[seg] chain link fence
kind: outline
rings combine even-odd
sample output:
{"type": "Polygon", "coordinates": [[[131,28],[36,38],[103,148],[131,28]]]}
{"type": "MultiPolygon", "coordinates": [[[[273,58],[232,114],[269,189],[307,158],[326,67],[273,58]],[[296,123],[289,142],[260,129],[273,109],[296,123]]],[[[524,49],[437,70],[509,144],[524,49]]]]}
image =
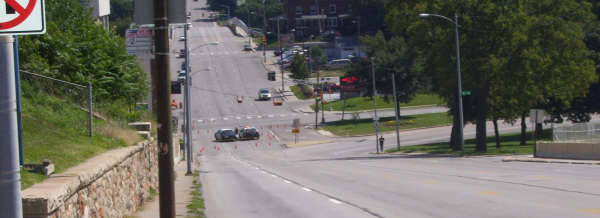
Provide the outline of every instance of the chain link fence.
{"type": "Polygon", "coordinates": [[[53,123],[61,129],[70,131],[76,134],[93,136],[93,114],[94,112],[92,98],[92,89],[91,84],[77,84],[34,73],[25,71],[21,71],[21,87],[23,99],[22,103],[24,112],[33,112],[30,114],[41,114],[41,116],[45,116],[49,119],[53,119],[61,115],[68,118],[53,123]],[[66,108],[65,105],[75,105],[75,107],[66,108]],[[41,110],[41,108],[45,108],[50,110],[41,110]],[[36,109],[39,112],[33,113],[36,109]]]}
{"type": "Polygon", "coordinates": [[[600,143],[600,122],[589,122],[587,123],[581,123],[565,124],[553,127],[553,141],[556,142],[586,143],[600,143]]]}

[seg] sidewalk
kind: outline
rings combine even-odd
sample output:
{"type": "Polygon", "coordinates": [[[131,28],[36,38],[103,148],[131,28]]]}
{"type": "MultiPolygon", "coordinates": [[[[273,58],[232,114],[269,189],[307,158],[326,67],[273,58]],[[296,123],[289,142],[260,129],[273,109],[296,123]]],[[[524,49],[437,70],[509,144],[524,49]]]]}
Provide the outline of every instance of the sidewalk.
{"type": "MultiPolygon", "coordinates": [[[[186,171],[186,161],[181,161],[173,167],[177,176],[174,184],[175,192],[175,199],[176,217],[185,217],[187,214],[187,206],[191,200],[191,194],[194,177],[185,175],[186,171]]],[[[159,203],[159,195],[157,194],[153,199],[145,203],[132,217],[137,218],[160,218],[159,203]]]]}
{"type": "Polygon", "coordinates": [[[533,157],[533,155],[523,155],[519,156],[515,156],[507,157],[502,160],[504,162],[528,162],[549,163],[557,163],[576,164],[583,164],[600,165],[600,160],[585,160],[563,159],[544,158],[538,157],[533,157]]]}

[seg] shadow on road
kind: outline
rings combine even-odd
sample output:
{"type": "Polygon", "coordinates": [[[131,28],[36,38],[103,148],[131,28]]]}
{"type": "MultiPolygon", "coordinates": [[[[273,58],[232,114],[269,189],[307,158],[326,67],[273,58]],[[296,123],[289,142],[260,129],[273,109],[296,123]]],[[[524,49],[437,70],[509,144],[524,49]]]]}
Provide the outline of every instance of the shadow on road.
{"type": "Polygon", "coordinates": [[[459,155],[449,154],[403,154],[401,155],[390,155],[374,156],[376,155],[370,156],[358,156],[350,157],[330,158],[314,159],[300,160],[303,161],[328,161],[351,160],[366,160],[389,159],[400,159],[423,158],[455,158],[460,157],[459,155]]]}

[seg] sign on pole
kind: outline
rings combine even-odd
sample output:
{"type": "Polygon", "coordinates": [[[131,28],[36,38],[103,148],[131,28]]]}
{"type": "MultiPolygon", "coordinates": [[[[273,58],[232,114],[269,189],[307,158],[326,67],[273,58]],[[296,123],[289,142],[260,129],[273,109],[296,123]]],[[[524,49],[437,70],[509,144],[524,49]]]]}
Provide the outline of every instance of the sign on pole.
{"type": "Polygon", "coordinates": [[[293,127],[295,129],[299,129],[301,125],[300,123],[300,119],[296,118],[293,120],[292,128],[293,127]]]}
{"type": "Polygon", "coordinates": [[[153,46],[152,33],[152,28],[140,28],[138,29],[128,29],[126,32],[126,49],[128,54],[151,54],[153,46]]]}
{"type": "Polygon", "coordinates": [[[0,0],[0,35],[25,35],[44,34],[46,30],[44,0],[0,0]]]}

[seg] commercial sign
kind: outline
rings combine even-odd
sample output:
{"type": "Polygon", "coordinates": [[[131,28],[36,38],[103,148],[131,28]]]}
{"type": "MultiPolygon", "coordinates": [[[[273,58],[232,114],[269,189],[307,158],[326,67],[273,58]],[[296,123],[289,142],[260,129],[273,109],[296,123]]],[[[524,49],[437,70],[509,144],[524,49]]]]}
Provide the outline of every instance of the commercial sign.
{"type": "Polygon", "coordinates": [[[346,76],[348,77],[344,77],[340,78],[340,88],[342,92],[359,92],[359,90],[356,83],[357,83],[358,79],[354,76],[346,76]]]}
{"type": "Polygon", "coordinates": [[[152,30],[149,28],[141,28],[137,29],[128,29],[126,32],[126,49],[128,54],[151,54],[153,46],[152,35],[152,30]]]}
{"type": "Polygon", "coordinates": [[[23,35],[44,34],[46,30],[44,3],[43,0],[0,0],[0,35],[23,35]]]}

